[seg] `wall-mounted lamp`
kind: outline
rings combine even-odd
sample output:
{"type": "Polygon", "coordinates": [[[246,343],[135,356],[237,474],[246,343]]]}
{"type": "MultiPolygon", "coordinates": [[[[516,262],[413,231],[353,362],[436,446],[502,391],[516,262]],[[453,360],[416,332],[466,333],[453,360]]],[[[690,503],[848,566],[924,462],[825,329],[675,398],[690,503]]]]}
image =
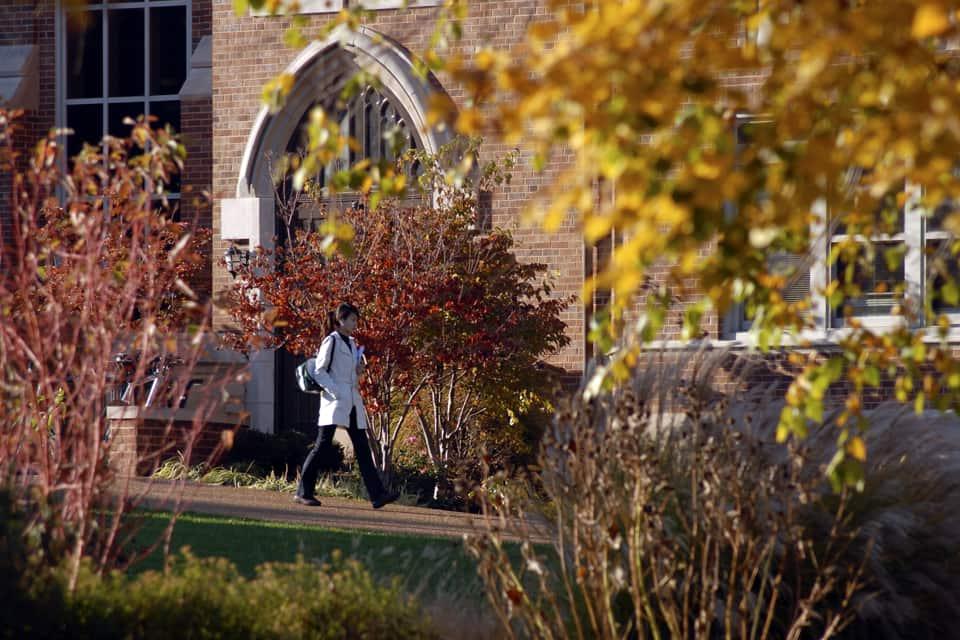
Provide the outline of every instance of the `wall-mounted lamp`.
{"type": "Polygon", "coordinates": [[[245,268],[249,265],[250,257],[250,252],[245,249],[238,249],[235,244],[230,244],[224,254],[224,259],[227,271],[232,277],[236,277],[241,268],[245,268]]]}

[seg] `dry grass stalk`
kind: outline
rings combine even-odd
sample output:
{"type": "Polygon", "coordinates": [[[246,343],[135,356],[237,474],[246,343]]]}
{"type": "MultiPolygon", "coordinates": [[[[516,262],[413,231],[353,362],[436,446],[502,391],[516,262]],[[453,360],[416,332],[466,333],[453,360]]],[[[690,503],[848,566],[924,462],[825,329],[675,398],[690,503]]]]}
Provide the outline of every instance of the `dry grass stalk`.
{"type": "MultiPolygon", "coordinates": [[[[805,449],[781,447],[781,457],[769,461],[762,452],[769,444],[749,435],[752,410],[765,406],[758,394],[732,400],[715,393],[710,384],[719,368],[730,363],[728,354],[700,353],[688,362],[660,362],[638,371],[629,386],[588,401],[580,400],[561,410],[544,440],[541,459],[544,486],[555,508],[553,546],[549,552],[525,542],[519,567],[508,558],[503,535],[494,528],[469,543],[478,558],[490,599],[507,635],[543,638],[790,638],[835,636],[851,619],[852,600],[861,584],[862,563],[848,561],[853,536],[845,524],[847,497],[823,502],[823,472],[813,471],[805,449]]],[[[484,504],[488,515],[501,516],[516,507],[503,500],[484,504]]]]}
{"type": "MultiPolygon", "coordinates": [[[[850,495],[847,505],[849,523],[859,531],[847,554],[851,562],[865,557],[865,586],[855,598],[856,618],[843,635],[848,638],[909,640],[952,637],[960,625],[960,421],[955,414],[929,411],[921,415],[902,405],[886,404],[868,412],[869,427],[864,436],[867,446],[864,491],[850,495]]],[[[827,415],[824,426],[813,430],[803,444],[812,473],[827,464],[835,451],[837,430],[832,417],[827,415]]],[[[750,437],[761,442],[771,442],[782,401],[774,400],[759,408],[747,430],[750,437]]],[[[781,464],[784,458],[780,447],[766,446],[763,452],[768,463],[781,464]]]]}

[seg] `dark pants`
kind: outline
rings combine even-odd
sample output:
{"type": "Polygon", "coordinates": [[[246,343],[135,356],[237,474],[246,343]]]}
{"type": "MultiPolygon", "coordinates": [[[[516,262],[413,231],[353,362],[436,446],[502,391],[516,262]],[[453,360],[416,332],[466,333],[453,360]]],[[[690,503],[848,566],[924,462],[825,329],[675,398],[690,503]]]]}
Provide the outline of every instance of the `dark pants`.
{"type": "MultiPolygon", "coordinates": [[[[366,431],[357,428],[356,409],[351,410],[348,432],[352,442],[356,461],[371,501],[375,500],[382,496],[385,492],[378,473],[375,467],[367,438],[366,431]]],[[[327,425],[318,427],[318,435],[314,446],[309,453],[304,463],[296,495],[304,498],[313,497],[319,469],[319,462],[321,454],[331,448],[337,425],[327,425]]]]}

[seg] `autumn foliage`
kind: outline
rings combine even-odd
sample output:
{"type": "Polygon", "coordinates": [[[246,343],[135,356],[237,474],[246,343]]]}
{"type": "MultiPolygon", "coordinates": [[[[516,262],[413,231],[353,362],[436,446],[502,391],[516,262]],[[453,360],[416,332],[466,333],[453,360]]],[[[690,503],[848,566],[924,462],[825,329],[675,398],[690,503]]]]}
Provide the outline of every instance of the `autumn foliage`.
{"type": "Polygon", "coordinates": [[[673,314],[683,314],[683,337],[698,337],[702,319],[742,315],[738,327],[761,352],[791,346],[795,374],[777,438],[803,437],[813,424],[821,423],[829,393],[845,381],[838,453],[829,470],[837,484],[861,481],[868,398],[892,387],[898,401],[941,410],[960,407],[960,367],[954,355],[951,314],[960,302],[957,274],[960,130],[956,115],[960,106],[957,3],[945,1],[835,2],[831,0],[734,3],[723,0],[546,2],[545,16],[529,24],[522,42],[510,50],[487,47],[467,56],[452,46],[471,7],[463,0],[450,2],[425,60],[450,74],[467,92],[461,111],[445,113],[462,133],[491,132],[530,151],[535,166],[546,166],[557,152],[575,156],[531,209],[549,230],[574,213],[589,244],[613,234],[623,239],[605,271],[590,285],[613,289],[612,312],[593,334],[605,348],[625,337],[628,343],[600,373],[609,388],[625,377],[673,314]],[[806,279],[803,295],[787,296],[787,288],[806,279]],[[816,350],[818,340],[832,343],[826,354],[816,350]],[[651,287],[648,277],[656,269],[665,271],[651,287]],[[611,197],[592,197],[600,184],[611,197]]]}
{"type": "MultiPolygon", "coordinates": [[[[122,384],[139,391],[151,378],[151,368],[158,362],[177,363],[153,397],[156,407],[176,407],[185,395],[193,366],[202,352],[210,313],[186,283],[205,266],[200,250],[208,240],[208,233],[173,219],[173,209],[166,197],[166,185],[182,165],[182,147],[168,131],[155,131],[143,120],[134,126],[130,139],[107,139],[101,147],[86,147],[66,173],[60,167],[61,147],[54,133],[38,143],[29,153],[19,157],[13,148],[14,123],[10,114],[0,111],[0,165],[11,181],[10,238],[4,247],[0,289],[0,483],[24,511],[26,530],[43,562],[69,559],[71,589],[78,574],[81,556],[91,557],[99,571],[132,560],[127,515],[139,502],[119,476],[114,460],[107,404],[118,404],[122,384]],[[117,355],[124,354],[127,370],[118,366],[117,355]]],[[[209,403],[201,401],[181,444],[189,447],[200,431],[209,403]]],[[[128,409],[138,409],[145,394],[130,393],[128,409]]]]}
{"type": "Polygon", "coordinates": [[[469,199],[448,194],[442,206],[407,208],[389,200],[370,210],[351,208],[334,216],[338,225],[348,224],[355,232],[347,251],[331,252],[325,232],[298,232],[294,244],[258,253],[248,272],[239,278],[231,294],[232,312],[240,330],[234,339],[240,347],[255,345],[281,347],[302,355],[313,354],[328,331],[326,314],[343,300],[358,305],[362,313],[358,337],[370,360],[362,384],[371,419],[371,441],[378,466],[389,472],[398,435],[406,420],[415,420],[434,469],[442,476],[450,462],[467,454],[483,418],[521,406],[523,394],[542,391],[544,376],[538,362],[568,343],[559,315],[568,302],[552,298],[543,265],[522,263],[512,254],[513,240],[506,231],[476,232],[469,199]]]}

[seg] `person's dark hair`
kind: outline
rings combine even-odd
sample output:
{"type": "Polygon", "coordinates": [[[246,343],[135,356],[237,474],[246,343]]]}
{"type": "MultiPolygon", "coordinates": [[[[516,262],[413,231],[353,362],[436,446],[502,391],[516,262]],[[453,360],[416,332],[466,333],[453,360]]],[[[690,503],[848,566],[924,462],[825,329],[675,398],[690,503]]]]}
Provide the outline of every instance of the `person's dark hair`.
{"type": "Polygon", "coordinates": [[[359,320],[360,312],[358,308],[348,303],[341,303],[335,310],[328,313],[328,333],[338,329],[342,323],[348,319],[350,315],[355,315],[359,320]]]}

